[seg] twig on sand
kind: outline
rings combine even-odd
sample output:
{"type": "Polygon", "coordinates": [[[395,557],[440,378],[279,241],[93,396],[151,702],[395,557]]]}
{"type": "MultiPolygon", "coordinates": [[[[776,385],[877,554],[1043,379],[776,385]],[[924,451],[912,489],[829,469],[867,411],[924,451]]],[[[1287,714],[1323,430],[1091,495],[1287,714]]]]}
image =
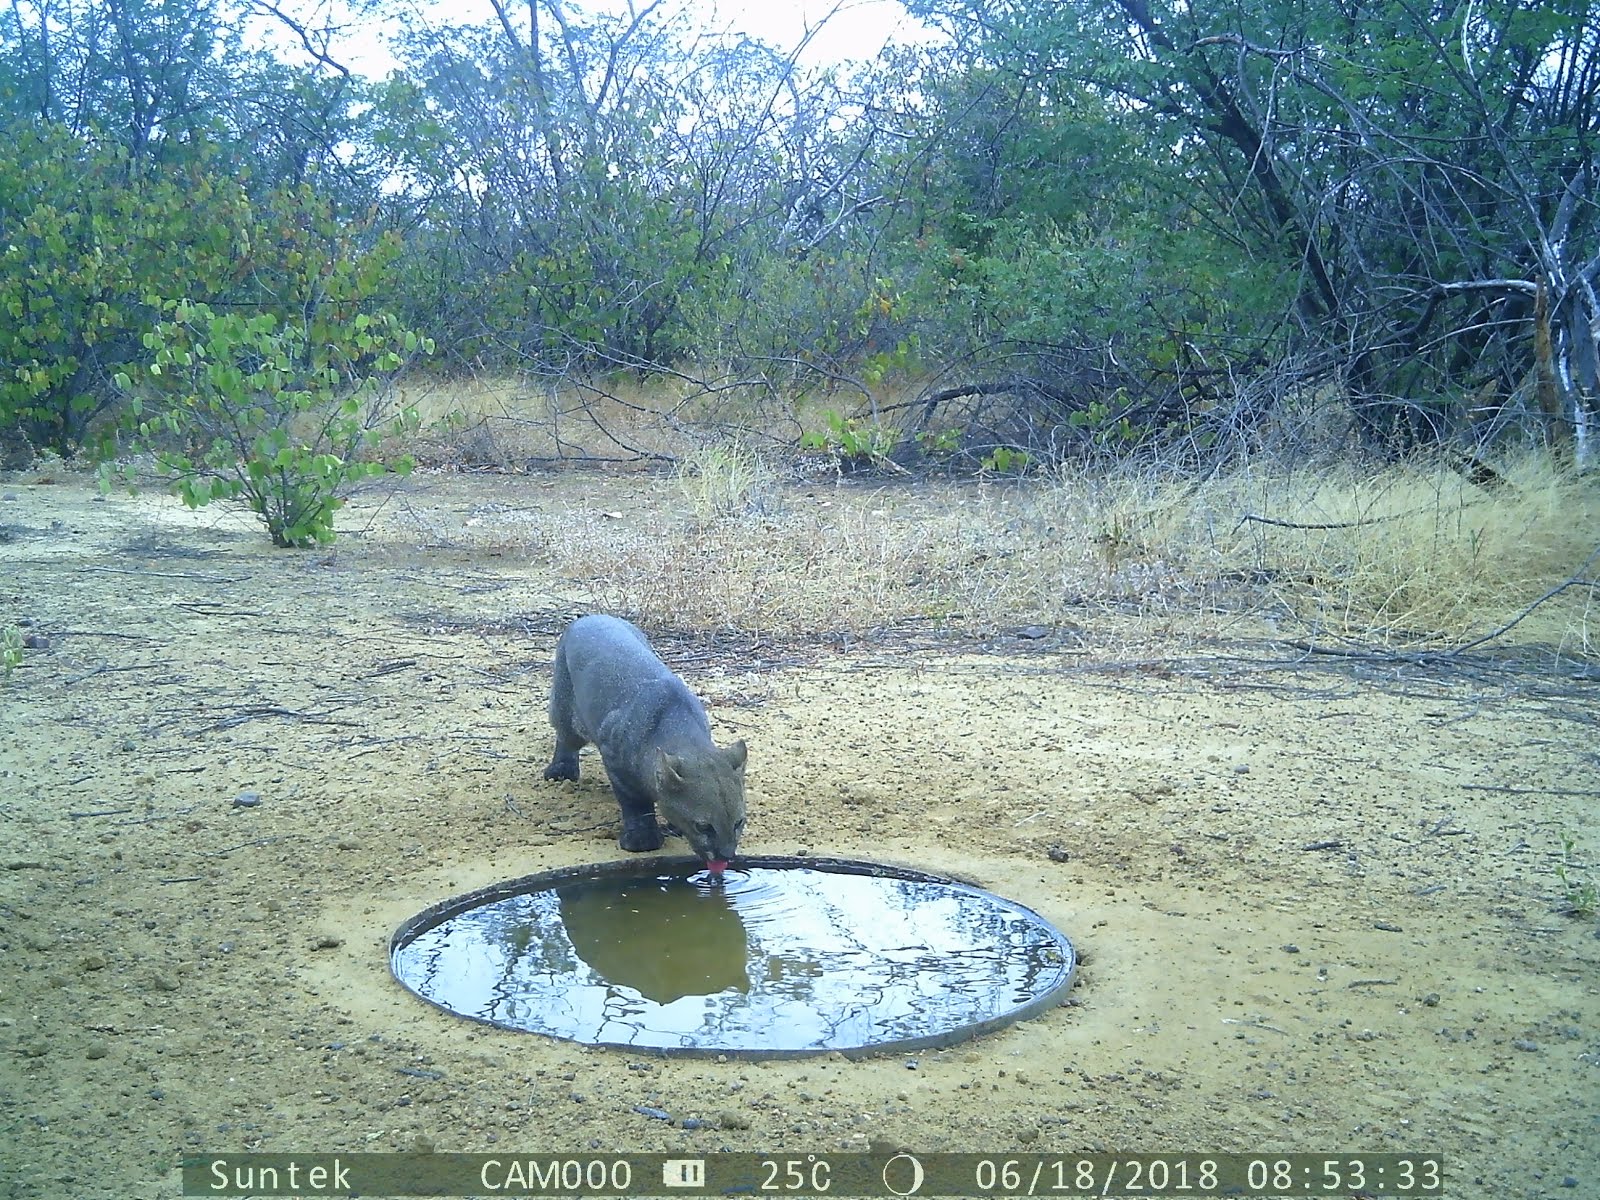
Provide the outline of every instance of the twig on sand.
{"type": "Polygon", "coordinates": [[[1302,530],[1322,531],[1355,528],[1378,524],[1415,515],[1426,510],[1419,509],[1408,512],[1391,514],[1345,522],[1319,523],[1300,523],[1267,517],[1251,513],[1243,514],[1234,528],[1235,533],[1246,523],[1256,523],[1283,528],[1302,530]]]}
{"type": "Polygon", "coordinates": [[[299,721],[310,724],[352,726],[359,723],[312,713],[305,713],[275,705],[240,705],[232,713],[207,727],[211,731],[231,728],[259,718],[275,716],[299,721]]]}
{"type": "Polygon", "coordinates": [[[1521,795],[1569,796],[1582,797],[1600,797],[1600,789],[1582,789],[1527,787],[1465,783],[1460,783],[1458,787],[1469,790],[1476,790],[1521,795]]]}
{"type": "Polygon", "coordinates": [[[1451,650],[1451,654],[1463,653],[1477,646],[1498,638],[1518,624],[1543,604],[1568,588],[1579,587],[1600,588],[1600,580],[1583,578],[1585,574],[1600,555],[1600,544],[1595,549],[1578,569],[1568,579],[1545,592],[1509,621],[1498,628],[1451,650]]]}
{"type": "Polygon", "coordinates": [[[306,836],[302,835],[285,834],[265,836],[209,853],[209,857],[223,857],[238,850],[270,844],[278,841],[306,836]]]}
{"type": "Polygon", "coordinates": [[[183,572],[168,572],[97,566],[86,566],[78,569],[89,572],[112,573],[144,577],[171,578],[196,580],[209,583],[233,583],[244,582],[247,577],[231,577],[183,572]]]}

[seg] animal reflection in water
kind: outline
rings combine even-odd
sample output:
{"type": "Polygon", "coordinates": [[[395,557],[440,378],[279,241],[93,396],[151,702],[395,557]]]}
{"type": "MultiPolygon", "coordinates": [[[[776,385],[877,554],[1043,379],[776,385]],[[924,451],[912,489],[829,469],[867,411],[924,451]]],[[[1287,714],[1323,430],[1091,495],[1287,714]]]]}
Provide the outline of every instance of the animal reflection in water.
{"type": "Polygon", "coordinates": [[[715,994],[729,990],[749,992],[747,930],[724,888],[699,886],[685,880],[664,881],[649,879],[627,886],[565,888],[560,891],[559,911],[569,939],[576,954],[610,985],[628,988],[661,1006],[686,996],[715,994]]]}

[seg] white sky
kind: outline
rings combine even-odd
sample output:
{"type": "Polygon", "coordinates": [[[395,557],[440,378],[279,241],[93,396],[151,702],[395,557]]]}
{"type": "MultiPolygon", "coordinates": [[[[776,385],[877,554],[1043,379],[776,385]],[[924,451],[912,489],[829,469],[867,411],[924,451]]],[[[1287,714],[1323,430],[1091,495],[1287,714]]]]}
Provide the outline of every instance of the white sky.
{"type": "MultiPolygon", "coordinates": [[[[900,0],[668,0],[670,7],[702,11],[706,30],[743,32],[781,50],[791,50],[801,42],[807,29],[822,26],[798,60],[804,65],[815,67],[852,59],[871,60],[890,39],[905,42],[930,39],[932,31],[909,16],[900,0]]],[[[384,46],[376,29],[369,29],[359,36],[346,39],[334,47],[334,56],[368,78],[382,78],[397,65],[384,46]]],[[[451,24],[495,24],[489,0],[418,0],[419,5],[451,24]]],[[[567,0],[572,9],[626,12],[626,0],[567,0]]],[[[294,49],[285,43],[284,34],[268,34],[293,57],[294,49]]],[[[286,4],[285,11],[322,6],[318,1],[311,6],[286,4]]],[[[518,0],[515,8],[523,8],[526,0],[518,0]]]]}
{"type": "Polygon", "coordinates": [[[909,17],[899,0],[703,0],[716,13],[709,22],[713,28],[723,24],[785,50],[799,43],[807,26],[827,20],[801,60],[809,65],[875,57],[888,40],[911,41],[928,35],[927,27],[909,17]]]}

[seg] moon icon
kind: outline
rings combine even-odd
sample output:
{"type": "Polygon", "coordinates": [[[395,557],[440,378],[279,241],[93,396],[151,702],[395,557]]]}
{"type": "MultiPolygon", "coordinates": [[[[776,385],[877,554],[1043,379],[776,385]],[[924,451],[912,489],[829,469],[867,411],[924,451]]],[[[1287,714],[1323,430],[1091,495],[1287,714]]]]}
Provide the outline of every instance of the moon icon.
{"type": "Polygon", "coordinates": [[[885,1187],[895,1195],[904,1196],[916,1195],[925,1182],[925,1172],[918,1158],[908,1153],[899,1153],[890,1159],[883,1169],[882,1176],[885,1187]]]}

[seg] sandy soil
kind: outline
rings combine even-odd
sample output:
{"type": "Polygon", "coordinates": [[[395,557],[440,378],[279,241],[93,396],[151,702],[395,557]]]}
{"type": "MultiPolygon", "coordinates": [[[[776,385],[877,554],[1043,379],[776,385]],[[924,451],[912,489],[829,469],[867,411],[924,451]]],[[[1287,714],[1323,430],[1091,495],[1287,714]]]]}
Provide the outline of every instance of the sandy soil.
{"type": "Polygon", "coordinates": [[[546,868],[617,858],[614,806],[602,782],[546,784],[549,652],[578,592],[470,530],[572,504],[651,519],[648,480],[418,477],[332,553],[275,551],[242,519],[155,496],[98,498],[80,479],[0,481],[0,620],[40,639],[0,696],[0,1196],[175,1197],[181,1154],[249,1150],[684,1150],[1421,1151],[1445,1156],[1451,1197],[1600,1197],[1600,947],[1594,918],[1564,915],[1556,867],[1567,834],[1579,865],[1595,862],[1595,682],[1519,669],[1444,670],[1319,659],[1285,668],[1274,653],[1174,650],[1168,662],[1106,663],[1086,638],[772,646],[666,639],[663,652],[708,699],[719,738],[751,743],[749,851],[867,857],[961,874],[1038,910],[1074,938],[1086,963],[1070,1005],[996,1035],[915,1058],[736,1063],[651,1058],[486,1029],[435,1012],[390,981],[385,939],[406,916],[453,893],[546,868]]]}

